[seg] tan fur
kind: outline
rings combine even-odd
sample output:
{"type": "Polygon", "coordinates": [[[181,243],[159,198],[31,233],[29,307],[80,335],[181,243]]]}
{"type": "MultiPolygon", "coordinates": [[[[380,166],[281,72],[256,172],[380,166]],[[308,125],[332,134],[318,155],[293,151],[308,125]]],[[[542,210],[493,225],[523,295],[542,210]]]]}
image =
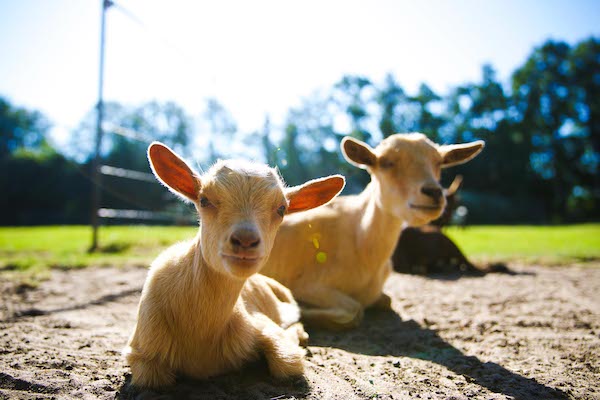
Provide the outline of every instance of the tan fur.
{"type": "Polygon", "coordinates": [[[338,176],[312,181],[302,186],[285,189],[276,171],[266,166],[245,163],[219,162],[201,177],[165,145],[155,142],[149,147],[149,156],[154,174],[172,191],[195,204],[200,214],[200,228],[196,238],[173,246],[165,251],[153,262],[142,292],[136,327],[124,352],[132,372],[132,384],[141,387],[158,387],[174,383],[177,374],[198,378],[205,378],[239,368],[247,361],[264,354],[271,372],[276,378],[302,374],[304,350],[298,345],[309,338],[299,322],[300,311],[289,290],[271,278],[256,274],[267,259],[283,214],[281,208],[309,209],[325,203],[343,189],[344,179],[338,176]]]}
{"type": "Polygon", "coordinates": [[[391,271],[390,257],[403,227],[423,225],[439,216],[444,209],[445,201],[439,181],[442,168],[468,161],[484,147],[481,141],[463,145],[438,146],[421,134],[395,134],[384,140],[374,150],[364,143],[348,138],[342,142],[342,149],[347,160],[354,165],[367,169],[371,176],[371,181],[360,195],[339,197],[324,207],[287,218],[281,226],[269,259],[262,272],[289,287],[302,307],[302,317],[304,322],[332,329],[343,329],[355,326],[361,321],[365,307],[390,307],[391,301],[381,290],[391,271]],[[439,199],[422,193],[423,188],[430,193],[439,190],[439,199]]]}

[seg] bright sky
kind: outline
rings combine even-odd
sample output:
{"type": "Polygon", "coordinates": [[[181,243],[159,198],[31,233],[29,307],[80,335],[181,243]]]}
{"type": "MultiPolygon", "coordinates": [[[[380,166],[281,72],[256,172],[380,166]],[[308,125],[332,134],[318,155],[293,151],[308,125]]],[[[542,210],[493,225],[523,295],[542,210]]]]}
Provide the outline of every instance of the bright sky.
{"type": "MultiPolygon", "coordinates": [[[[279,124],[286,111],[316,90],[329,88],[345,74],[360,74],[380,83],[386,73],[392,72],[405,90],[413,93],[422,81],[442,95],[451,87],[469,81],[479,81],[482,63],[492,63],[502,81],[507,82],[512,71],[524,62],[530,52],[549,37],[573,43],[600,33],[600,0],[460,0],[414,0],[305,0],[296,2],[280,0],[159,1],[155,0],[116,0],[134,15],[133,19],[114,6],[107,12],[105,99],[134,104],[152,100],[172,100],[183,106],[191,116],[197,117],[204,111],[205,99],[212,95],[224,104],[244,131],[260,129],[267,113],[279,124]]],[[[17,105],[40,110],[56,125],[54,134],[59,143],[70,129],[76,126],[97,101],[100,0],[0,0],[0,94],[17,105]]]]}

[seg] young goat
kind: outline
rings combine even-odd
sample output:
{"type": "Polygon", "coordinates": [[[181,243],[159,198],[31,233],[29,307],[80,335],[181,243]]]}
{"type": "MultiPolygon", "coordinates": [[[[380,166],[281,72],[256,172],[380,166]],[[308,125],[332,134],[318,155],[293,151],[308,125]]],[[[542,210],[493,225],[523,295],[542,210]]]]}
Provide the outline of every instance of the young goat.
{"type": "Polygon", "coordinates": [[[458,190],[462,182],[462,176],[458,174],[448,189],[444,189],[444,195],[446,199],[446,206],[441,216],[427,225],[419,227],[407,227],[402,231],[396,247],[392,256],[392,263],[395,271],[403,273],[418,274],[452,273],[454,272],[471,275],[482,275],[486,272],[481,270],[471,263],[453,241],[442,232],[441,228],[449,224],[457,205],[458,190]]]}
{"type": "Polygon", "coordinates": [[[239,368],[243,363],[264,354],[271,373],[279,378],[303,373],[303,350],[298,344],[308,337],[299,323],[300,311],[289,290],[274,280],[257,274],[269,256],[275,236],[285,214],[306,210],[325,204],[342,190],[345,183],[343,176],[336,176],[310,181],[303,185],[286,189],[275,170],[266,166],[242,162],[220,161],[201,177],[165,145],[155,142],[148,149],[150,163],[155,176],[172,191],[195,205],[200,215],[199,232],[195,239],[175,245],[164,252],[153,262],[144,286],[139,306],[137,325],[124,352],[132,372],[132,384],[139,387],[158,387],[174,383],[177,373],[196,378],[205,378],[239,368]]]}
{"type": "Polygon", "coordinates": [[[458,174],[448,189],[443,190],[446,198],[446,208],[441,216],[429,224],[419,227],[407,227],[402,231],[392,258],[394,270],[401,273],[418,274],[424,275],[431,274],[455,274],[475,276],[481,276],[492,272],[513,274],[504,263],[494,263],[483,267],[479,267],[470,262],[457,245],[441,229],[448,225],[458,204],[457,193],[463,178],[458,174]]]}
{"type": "Polygon", "coordinates": [[[281,227],[268,262],[262,272],[289,287],[297,300],[301,303],[303,322],[332,329],[343,329],[355,326],[361,321],[364,308],[371,306],[390,307],[391,299],[381,291],[392,269],[390,259],[402,227],[426,224],[439,216],[444,209],[445,201],[439,181],[441,169],[469,161],[481,151],[485,143],[481,141],[466,144],[437,146],[420,133],[391,135],[373,149],[365,143],[346,137],[342,142],[342,152],[349,163],[369,171],[372,180],[360,195],[339,197],[327,206],[286,219],[281,227]]]}

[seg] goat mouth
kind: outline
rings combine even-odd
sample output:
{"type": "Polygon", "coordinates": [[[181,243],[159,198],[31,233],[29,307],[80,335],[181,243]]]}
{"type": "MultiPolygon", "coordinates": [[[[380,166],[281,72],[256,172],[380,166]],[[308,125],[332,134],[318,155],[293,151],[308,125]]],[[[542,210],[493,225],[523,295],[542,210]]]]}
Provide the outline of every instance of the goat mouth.
{"type": "Polygon", "coordinates": [[[226,254],[222,254],[222,257],[226,260],[230,262],[232,262],[236,264],[242,264],[247,265],[254,264],[261,260],[262,258],[261,256],[257,255],[240,255],[226,254]]]}
{"type": "Polygon", "coordinates": [[[440,206],[438,205],[421,205],[409,204],[409,207],[415,209],[421,210],[436,211],[440,209],[440,206]]]}

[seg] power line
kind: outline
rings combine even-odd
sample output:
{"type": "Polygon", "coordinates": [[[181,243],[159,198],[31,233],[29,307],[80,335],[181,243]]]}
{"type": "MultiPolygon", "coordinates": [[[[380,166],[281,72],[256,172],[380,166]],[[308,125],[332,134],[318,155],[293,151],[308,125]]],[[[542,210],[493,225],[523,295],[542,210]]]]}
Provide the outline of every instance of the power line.
{"type": "MultiPolygon", "coordinates": [[[[162,34],[143,21],[143,20],[130,10],[121,4],[116,2],[112,2],[113,7],[126,17],[150,34],[164,45],[177,53],[187,64],[187,66],[193,70],[198,70],[201,68],[186,51],[162,34]]],[[[202,67],[206,67],[204,64],[202,67]]]]}
{"type": "Polygon", "coordinates": [[[112,124],[104,124],[103,126],[105,131],[114,134],[121,136],[138,141],[143,143],[150,144],[153,140],[141,133],[128,128],[112,124]]]}

